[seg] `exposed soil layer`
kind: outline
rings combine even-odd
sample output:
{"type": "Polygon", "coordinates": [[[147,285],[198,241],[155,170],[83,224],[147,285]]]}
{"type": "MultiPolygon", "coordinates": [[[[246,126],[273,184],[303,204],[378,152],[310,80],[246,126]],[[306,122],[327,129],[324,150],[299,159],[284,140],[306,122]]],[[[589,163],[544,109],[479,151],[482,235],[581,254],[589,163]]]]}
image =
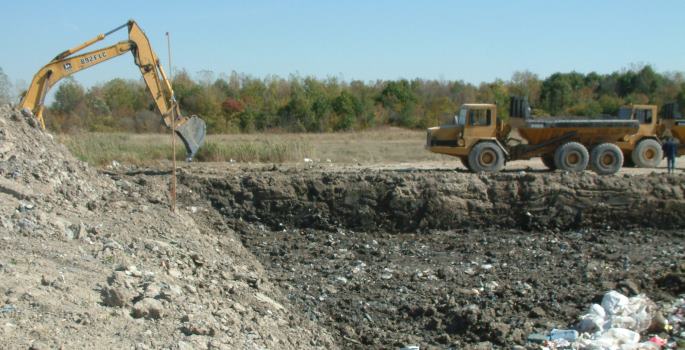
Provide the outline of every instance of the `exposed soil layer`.
{"type": "Polygon", "coordinates": [[[343,228],[364,231],[414,232],[418,230],[487,227],[519,228],[524,229],[627,228],[634,227],[677,228],[685,225],[685,201],[683,194],[685,175],[667,176],[662,174],[611,176],[600,176],[587,172],[579,174],[557,173],[530,173],[472,174],[453,171],[411,171],[407,172],[372,170],[349,172],[329,172],[314,170],[280,170],[276,168],[262,171],[235,171],[227,176],[220,174],[205,176],[183,175],[182,182],[205,195],[216,209],[229,218],[263,223],[274,229],[293,227],[332,230],[343,228]]]}

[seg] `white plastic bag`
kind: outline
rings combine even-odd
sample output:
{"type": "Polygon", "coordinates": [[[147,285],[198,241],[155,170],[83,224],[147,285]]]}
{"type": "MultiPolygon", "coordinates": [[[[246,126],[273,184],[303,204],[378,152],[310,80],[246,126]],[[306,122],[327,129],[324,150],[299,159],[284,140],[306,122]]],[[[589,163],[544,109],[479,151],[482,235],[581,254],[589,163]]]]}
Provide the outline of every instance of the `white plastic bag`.
{"type": "Polygon", "coordinates": [[[622,313],[626,308],[629,304],[629,299],[625,296],[618,292],[614,291],[610,291],[604,295],[602,300],[601,305],[604,309],[607,315],[613,315],[622,313]]]}
{"type": "Polygon", "coordinates": [[[603,333],[600,339],[610,339],[614,341],[616,345],[623,345],[638,344],[641,336],[637,333],[631,330],[623,328],[612,328],[603,333]]]}

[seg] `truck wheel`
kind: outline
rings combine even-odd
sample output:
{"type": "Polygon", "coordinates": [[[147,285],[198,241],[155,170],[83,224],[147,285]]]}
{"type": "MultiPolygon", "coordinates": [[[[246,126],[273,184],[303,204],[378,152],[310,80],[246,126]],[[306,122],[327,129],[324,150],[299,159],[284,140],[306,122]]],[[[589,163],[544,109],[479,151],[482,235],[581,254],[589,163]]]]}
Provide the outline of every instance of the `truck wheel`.
{"type": "Polygon", "coordinates": [[[632,160],[636,167],[647,168],[656,168],[663,159],[663,151],[660,144],[656,140],[652,139],[646,139],[639,142],[636,146],[631,155],[632,160]]]}
{"type": "Polygon", "coordinates": [[[616,173],[621,169],[624,159],[622,151],[617,145],[609,143],[603,143],[593,148],[590,160],[591,167],[597,174],[604,175],[608,175],[616,173]]]}
{"type": "Polygon", "coordinates": [[[555,152],[554,158],[554,162],[557,169],[574,172],[579,172],[585,170],[589,162],[589,155],[585,146],[577,142],[568,142],[559,147],[555,152]]]}
{"type": "Polygon", "coordinates": [[[470,152],[468,158],[468,163],[470,166],[470,170],[474,172],[499,172],[504,166],[504,154],[500,147],[495,142],[481,142],[474,146],[470,152]]]}
{"type": "Polygon", "coordinates": [[[468,158],[467,156],[461,156],[460,159],[462,163],[466,168],[467,170],[472,171],[473,171],[469,163],[468,158]]]}
{"type": "Polygon", "coordinates": [[[546,156],[542,156],[541,159],[543,163],[548,169],[552,170],[552,171],[557,169],[554,160],[554,156],[552,155],[544,155],[546,156]]]}

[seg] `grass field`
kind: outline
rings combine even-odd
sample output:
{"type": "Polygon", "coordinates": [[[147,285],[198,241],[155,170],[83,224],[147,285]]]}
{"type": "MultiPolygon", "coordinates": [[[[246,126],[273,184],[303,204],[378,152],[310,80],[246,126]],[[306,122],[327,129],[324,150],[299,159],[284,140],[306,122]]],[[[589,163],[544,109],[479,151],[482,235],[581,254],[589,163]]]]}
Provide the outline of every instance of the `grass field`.
{"type": "MultiPolygon", "coordinates": [[[[424,150],[425,132],[395,128],[385,128],[369,131],[340,133],[300,134],[267,133],[226,135],[209,135],[205,144],[197,154],[196,161],[226,162],[232,159],[237,162],[283,163],[302,162],[307,158],[322,162],[347,163],[356,163],[415,162],[446,159],[442,156],[424,150]]],[[[61,142],[65,144],[75,156],[82,160],[95,165],[105,165],[115,160],[119,162],[143,165],[171,159],[171,135],[153,134],[98,133],[81,133],[59,136],[61,142]]],[[[178,141],[178,159],[184,159],[184,150],[182,144],[178,141]]]]}

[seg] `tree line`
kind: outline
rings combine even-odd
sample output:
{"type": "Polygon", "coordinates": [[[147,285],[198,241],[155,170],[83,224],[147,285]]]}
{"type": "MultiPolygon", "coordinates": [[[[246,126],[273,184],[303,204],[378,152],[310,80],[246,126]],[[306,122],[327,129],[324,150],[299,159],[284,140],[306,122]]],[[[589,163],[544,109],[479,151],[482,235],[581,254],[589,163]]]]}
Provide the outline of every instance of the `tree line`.
{"type": "MultiPolygon", "coordinates": [[[[508,117],[508,100],[511,95],[528,96],[536,115],[576,115],[589,116],[614,115],[623,104],[655,104],[660,106],[668,102],[678,102],[681,107],[685,107],[685,79],[682,73],[659,73],[648,65],[607,74],[570,72],[553,74],[543,79],[528,71],[515,72],[509,80],[497,80],[476,85],[462,81],[428,80],[420,79],[364,82],[356,80],[347,82],[334,78],[320,79],[299,76],[258,78],[236,73],[216,78],[212,72],[202,71],[194,79],[186,70],[174,74],[173,87],[183,112],[187,115],[199,115],[205,120],[211,133],[255,132],[270,130],[293,132],[322,132],[358,130],[390,125],[411,128],[423,128],[444,123],[450,120],[461,104],[472,102],[497,103],[501,117],[508,117]]],[[[77,130],[154,132],[162,130],[159,117],[142,81],[115,79],[86,89],[73,79],[68,79],[60,84],[48,109],[46,121],[50,128],[59,131],[77,130]]],[[[4,91],[0,80],[0,100],[4,91]]]]}

